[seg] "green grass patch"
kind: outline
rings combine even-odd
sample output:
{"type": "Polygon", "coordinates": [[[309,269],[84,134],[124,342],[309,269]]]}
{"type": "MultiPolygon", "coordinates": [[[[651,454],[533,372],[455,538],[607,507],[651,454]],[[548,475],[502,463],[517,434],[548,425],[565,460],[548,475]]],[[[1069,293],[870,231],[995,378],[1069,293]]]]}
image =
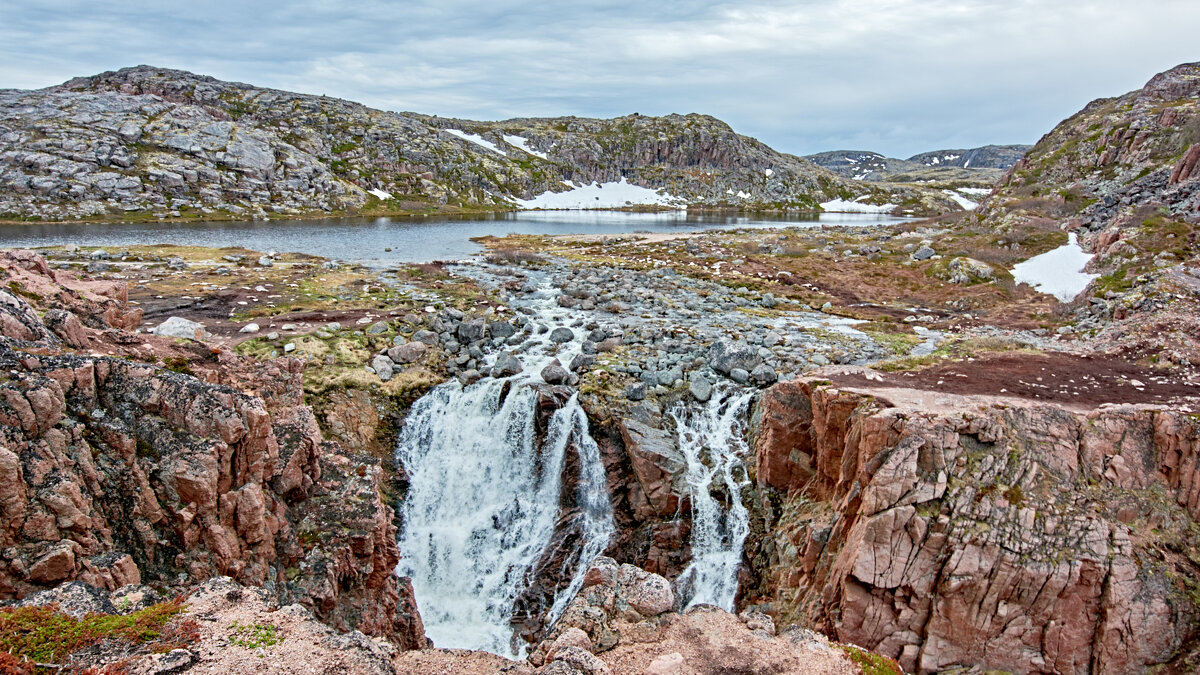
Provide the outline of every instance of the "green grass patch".
{"type": "Polygon", "coordinates": [[[845,652],[850,661],[855,664],[863,675],[904,675],[903,671],[893,659],[874,653],[852,645],[846,645],[838,644],[838,648],[845,652]]]}
{"type": "Polygon", "coordinates": [[[41,663],[59,663],[71,654],[105,641],[118,641],[133,645],[140,645],[162,638],[166,625],[186,608],[181,599],[158,604],[128,615],[90,614],[78,619],[61,612],[56,605],[0,609],[0,650],[41,663]]]}
{"type": "Polygon", "coordinates": [[[250,649],[273,646],[281,643],[284,639],[278,633],[275,625],[268,623],[260,623],[243,625],[236,622],[230,626],[231,634],[229,638],[230,643],[250,649]]]}

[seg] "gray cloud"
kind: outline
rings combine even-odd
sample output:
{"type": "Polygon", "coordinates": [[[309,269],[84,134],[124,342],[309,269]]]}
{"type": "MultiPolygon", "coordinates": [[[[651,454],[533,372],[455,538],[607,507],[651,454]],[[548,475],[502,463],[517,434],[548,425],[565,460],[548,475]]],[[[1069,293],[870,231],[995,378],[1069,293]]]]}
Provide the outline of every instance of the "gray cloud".
{"type": "Polygon", "coordinates": [[[901,157],[932,148],[1032,141],[1089,100],[1133,90],[1158,71],[1197,57],[1191,33],[1200,22],[1200,5],[1191,0],[1095,0],[1064,3],[1047,0],[755,0],[733,3],[695,1],[524,3],[507,0],[446,0],[436,3],[305,0],[281,3],[218,0],[100,3],[75,0],[48,0],[34,4],[0,0],[0,86],[37,88],[82,75],[142,63],[179,68],[260,85],[347,98],[381,108],[485,119],[549,115],[609,116],[630,113],[704,112],[783,150],[800,153],[839,148],[872,149],[901,157]]]}

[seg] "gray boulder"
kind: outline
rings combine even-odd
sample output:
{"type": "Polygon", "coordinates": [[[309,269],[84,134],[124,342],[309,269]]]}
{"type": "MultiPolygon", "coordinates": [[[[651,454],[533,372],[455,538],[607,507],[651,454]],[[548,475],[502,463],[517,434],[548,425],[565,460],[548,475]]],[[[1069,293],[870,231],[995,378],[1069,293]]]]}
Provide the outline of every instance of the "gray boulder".
{"type": "Polygon", "coordinates": [[[386,382],[393,377],[393,368],[394,364],[392,360],[387,356],[380,355],[375,357],[371,364],[372,367],[381,380],[386,382]]]}
{"type": "Polygon", "coordinates": [[[503,352],[498,357],[492,369],[492,375],[495,377],[507,377],[521,373],[523,371],[523,367],[519,359],[513,354],[509,352],[503,352]]]}
{"type": "Polygon", "coordinates": [[[926,260],[932,257],[936,254],[935,250],[928,246],[921,246],[914,252],[913,252],[911,256],[913,260],[920,261],[926,260]]]}
{"type": "Polygon", "coordinates": [[[392,347],[387,350],[387,355],[390,360],[398,364],[406,364],[416,362],[425,356],[428,351],[427,345],[422,342],[410,342],[392,347]]]}
{"type": "Polygon", "coordinates": [[[741,342],[736,342],[727,338],[722,338],[713,344],[707,355],[709,366],[721,373],[728,374],[735,369],[740,369],[749,372],[761,363],[761,359],[756,348],[741,342]]]}
{"type": "Polygon", "coordinates": [[[154,335],[185,339],[199,339],[209,335],[203,324],[180,317],[174,316],[169,318],[151,331],[154,335]]]}
{"type": "Polygon", "coordinates": [[[457,336],[460,342],[464,344],[468,344],[482,339],[486,336],[487,330],[487,326],[483,319],[474,319],[459,324],[457,331],[457,336]]]}
{"type": "Polygon", "coordinates": [[[700,402],[706,402],[711,398],[713,387],[711,383],[704,376],[697,376],[692,378],[689,384],[689,391],[694,398],[700,402]]]}
{"type": "Polygon", "coordinates": [[[551,331],[549,338],[552,342],[559,343],[564,343],[569,342],[574,339],[575,336],[573,331],[569,328],[565,327],[559,327],[551,331]]]}
{"type": "Polygon", "coordinates": [[[756,386],[769,386],[778,382],[778,376],[775,370],[767,364],[761,364],[750,373],[750,378],[756,386]]]}

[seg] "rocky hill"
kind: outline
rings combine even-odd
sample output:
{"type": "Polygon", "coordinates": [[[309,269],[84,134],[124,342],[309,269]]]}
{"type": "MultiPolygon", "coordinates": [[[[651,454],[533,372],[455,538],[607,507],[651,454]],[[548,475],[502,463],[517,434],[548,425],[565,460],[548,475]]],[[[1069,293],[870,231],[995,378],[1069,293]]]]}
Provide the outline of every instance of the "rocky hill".
{"type": "Polygon", "coordinates": [[[1076,309],[1076,317],[1082,325],[1105,325],[1116,349],[1162,352],[1159,358],[1185,364],[1193,362],[1198,328],[1191,312],[1181,311],[1181,300],[1195,297],[1200,283],[1194,275],[1200,217],[1200,63],[1184,64],[1155,76],[1144,88],[1116,98],[1097,99],[1042,138],[1011,170],[977,214],[978,225],[999,236],[1031,228],[1067,229],[1078,233],[1081,244],[1096,255],[1087,269],[1101,276],[1093,283],[1090,304],[1076,309]]]}
{"type": "Polygon", "coordinates": [[[927,215],[960,208],[938,192],[915,187],[871,185],[845,180],[800,158],[775,151],[759,141],[738,134],[722,122],[706,115],[630,116],[604,120],[572,117],[479,122],[382,111],[344,100],[255,87],[174,70],[140,66],[83,78],[38,91],[0,90],[0,220],[248,218],[355,213],[417,213],[533,207],[532,197],[591,184],[631,183],[634,195],[606,205],[654,203],[682,206],[817,211],[821,203],[837,200],[899,205],[898,212],[927,215]]]}
{"type": "Polygon", "coordinates": [[[919,154],[907,159],[890,158],[875,152],[846,150],[824,152],[805,156],[810,161],[841,176],[862,181],[902,183],[932,181],[959,182],[988,186],[996,182],[1030,147],[1025,145],[989,145],[971,149],[938,150],[919,154]]]}

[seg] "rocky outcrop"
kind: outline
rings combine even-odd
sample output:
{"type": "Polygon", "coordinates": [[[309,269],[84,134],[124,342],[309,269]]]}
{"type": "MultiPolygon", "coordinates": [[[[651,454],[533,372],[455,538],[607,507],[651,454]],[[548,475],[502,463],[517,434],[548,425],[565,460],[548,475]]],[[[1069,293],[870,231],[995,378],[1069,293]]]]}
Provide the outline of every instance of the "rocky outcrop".
{"type": "Polygon", "coordinates": [[[282,602],[302,604],[331,626],[387,637],[406,649],[423,647],[425,639],[410,587],[392,573],[399,559],[391,510],[380,499],[380,463],[368,456],[348,454],[322,438],[311,409],[303,404],[302,361],[289,359],[260,363],[221,352],[204,380],[130,359],[71,352],[61,343],[105,337],[138,315],[111,298],[103,302],[66,286],[35,256],[8,254],[4,273],[22,280],[1,298],[0,371],[0,544],[0,599],[18,599],[72,579],[108,589],[141,582],[182,589],[221,574],[267,590],[282,602]],[[62,320],[62,338],[41,322],[31,303],[69,305],[59,310],[104,327],[93,329],[62,320]]]}
{"type": "MultiPolygon", "coordinates": [[[[825,674],[857,672],[846,655],[854,649],[835,645],[808,630],[792,627],[777,636],[774,621],[758,611],[747,611],[738,616],[712,606],[698,606],[681,613],[672,610],[675,600],[669,582],[661,576],[601,556],[589,568],[583,586],[548,635],[531,654],[528,661],[539,668],[536,673],[548,675],[599,675],[609,673],[644,673],[655,675],[694,673],[768,673],[825,674]]],[[[877,673],[895,672],[883,658],[870,657],[877,673]]]]}
{"type": "Polygon", "coordinates": [[[1199,611],[1192,591],[1200,578],[1200,550],[1196,546],[1200,442],[1195,421],[1183,413],[1136,406],[1108,406],[1085,412],[1014,400],[946,397],[937,408],[905,404],[903,390],[838,390],[818,379],[780,384],[765,393],[756,445],[757,482],[781,495],[771,511],[771,532],[750,547],[765,580],[761,590],[778,620],[801,622],[896,659],[908,672],[931,673],[963,666],[1020,673],[1138,673],[1163,663],[1178,669],[1195,656],[1199,611]]]}
{"type": "Polygon", "coordinates": [[[1155,76],[1142,89],[1114,98],[1096,100],[1046,134],[1009,172],[979,210],[981,225],[1015,247],[1016,242],[1037,243],[1029,234],[1064,229],[1077,232],[1081,246],[1096,255],[1086,270],[1100,275],[1082,301],[1073,306],[1075,329],[1104,329],[1113,349],[1162,351],[1164,360],[1182,364],[1200,356],[1200,343],[1185,337],[1178,346],[1165,339],[1164,325],[1183,324],[1180,335],[1195,334],[1193,312],[1181,310],[1176,300],[1192,297],[1194,263],[1200,223],[1200,173],[1195,168],[1200,152],[1200,63],[1183,64],[1155,76]]]}
{"type": "Polygon", "coordinates": [[[735,132],[722,122],[704,115],[629,116],[608,120],[569,117],[480,122],[380,111],[342,100],[261,88],[168,69],[140,66],[83,78],[38,91],[0,90],[0,218],[53,220],[125,218],[134,213],[163,218],[251,218],[337,212],[406,212],[464,208],[510,209],[516,199],[564,189],[563,180],[583,184],[622,180],[668,193],[691,205],[819,210],[818,203],[839,197],[902,205],[910,213],[956,210],[955,204],[936,191],[907,187],[856,184],[735,132]]]}

